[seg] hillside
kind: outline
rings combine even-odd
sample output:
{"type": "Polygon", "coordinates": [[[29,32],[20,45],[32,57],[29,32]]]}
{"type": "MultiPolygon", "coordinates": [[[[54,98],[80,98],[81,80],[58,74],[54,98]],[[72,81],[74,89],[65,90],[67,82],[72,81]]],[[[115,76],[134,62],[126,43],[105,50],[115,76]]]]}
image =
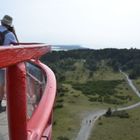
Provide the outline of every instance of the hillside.
{"type": "Polygon", "coordinates": [[[125,71],[129,72],[130,79],[131,78],[136,79],[139,75],[140,77],[140,50],[136,49],[103,49],[99,50],[83,49],[76,49],[78,50],[62,51],[54,51],[51,53],[42,57],[42,61],[45,63],[50,64],[54,70],[56,70],[55,67],[56,67],[55,63],[57,62],[57,69],[59,69],[59,71],[56,72],[60,74],[60,69],[62,71],[68,68],[72,69],[71,65],[69,65],[75,61],[80,60],[81,60],[85,62],[85,68],[86,68],[92,72],[97,69],[98,69],[98,62],[101,62],[102,60],[106,60],[107,64],[106,62],[107,66],[108,66],[112,67],[114,71],[118,71],[120,67],[123,71],[125,71]],[[60,67],[63,66],[62,68],[60,67]]]}
{"type": "MultiPolygon", "coordinates": [[[[77,50],[54,52],[44,56],[41,60],[48,64],[52,68],[56,75],[58,84],[58,90],[57,98],[54,110],[54,112],[53,140],[74,140],[80,128],[80,124],[83,118],[86,114],[88,112],[95,110],[111,107],[127,106],[136,102],[139,100],[129,87],[126,82],[123,75],[119,72],[119,68],[124,69],[127,73],[132,74],[137,66],[129,67],[129,62],[132,61],[137,63],[136,59],[140,58],[138,54],[139,50],[119,50],[106,49],[104,50],[77,50]],[[130,57],[130,52],[132,57],[135,51],[138,55],[128,59],[129,61],[124,60],[119,58],[123,57],[130,57]]],[[[137,72],[134,77],[138,79],[139,75],[137,72]]],[[[137,83],[136,79],[134,79],[137,83]]]]}

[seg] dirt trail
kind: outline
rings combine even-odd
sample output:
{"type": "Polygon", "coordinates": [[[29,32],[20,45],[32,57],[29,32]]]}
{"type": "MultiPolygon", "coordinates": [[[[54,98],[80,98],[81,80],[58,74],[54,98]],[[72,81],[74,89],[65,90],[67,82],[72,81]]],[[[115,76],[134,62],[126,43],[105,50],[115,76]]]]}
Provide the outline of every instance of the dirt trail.
{"type": "MultiPolygon", "coordinates": [[[[94,125],[96,120],[101,116],[104,114],[105,114],[106,110],[100,110],[98,111],[90,112],[82,121],[80,130],[75,140],[88,140],[89,137],[92,129],[94,125]]],[[[137,96],[140,97],[140,93],[137,89],[133,83],[131,79],[129,79],[128,75],[122,71],[120,69],[120,73],[122,73],[126,78],[128,84],[132,89],[137,96]]],[[[140,102],[137,103],[126,107],[119,108],[117,109],[118,111],[123,110],[133,109],[134,108],[140,106],[140,102]]]]}
{"type": "Polygon", "coordinates": [[[98,110],[100,111],[95,111],[88,114],[87,115],[82,121],[81,126],[81,128],[77,136],[76,140],[88,140],[90,133],[94,124],[97,119],[105,113],[105,110],[98,110]]]}

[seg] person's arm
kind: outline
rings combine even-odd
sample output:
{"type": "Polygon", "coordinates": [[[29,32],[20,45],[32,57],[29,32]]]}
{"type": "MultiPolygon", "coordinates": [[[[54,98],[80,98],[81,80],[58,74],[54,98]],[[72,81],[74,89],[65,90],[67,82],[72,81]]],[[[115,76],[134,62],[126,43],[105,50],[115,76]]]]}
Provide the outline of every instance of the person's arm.
{"type": "Polygon", "coordinates": [[[11,32],[7,33],[5,36],[4,45],[8,45],[13,44],[13,45],[18,43],[16,38],[14,34],[11,32]]]}

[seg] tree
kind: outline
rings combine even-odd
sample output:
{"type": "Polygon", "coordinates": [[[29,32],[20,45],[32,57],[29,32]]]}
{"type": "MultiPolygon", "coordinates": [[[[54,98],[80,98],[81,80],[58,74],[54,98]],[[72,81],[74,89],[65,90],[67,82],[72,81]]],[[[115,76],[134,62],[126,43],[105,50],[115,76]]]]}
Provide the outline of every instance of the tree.
{"type": "Polygon", "coordinates": [[[105,115],[105,116],[110,117],[112,115],[112,111],[110,107],[109,107],[105,115]]]}

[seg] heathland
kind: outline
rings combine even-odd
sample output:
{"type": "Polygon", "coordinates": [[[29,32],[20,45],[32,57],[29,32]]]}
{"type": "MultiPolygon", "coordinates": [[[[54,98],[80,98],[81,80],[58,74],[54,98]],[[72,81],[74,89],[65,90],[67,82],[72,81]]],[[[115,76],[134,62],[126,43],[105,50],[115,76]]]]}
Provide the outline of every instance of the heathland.
{"type": "MultiPolygon", "coordinates": [[[[98,50],[82,49],[77,50],[61,51],[54,51],[49,54],[45,55],[41,58],[43,62],[47,64],[54,72],[56,76],[57,80],[57,93],[56,102],[54,108],[53,138],[53,140],[74,140],[79,132],[81,122],[85,115],[89,112],[94,111],[100,109],[117,108],[126,106],[131,105],[135,103],[140,101],[140,99],[134,94],[132,90],[128,85],[124,76],[120,73],[120,69],[126,72],[129,76],[133,80],[136,87],[140,90],[140,50],[134,49],[106,49],[98,50]]],[[[97,121],[95,126],[92,132],[90,140],[114,140],[123,139],[132,140],[130,139],[137,140],[140,136],[139,132],[140,118],[140,112],[138,108],[132,110],[123,112],[122,114],[127,114],[127,117],[122,117],[118,116],[112,117],[102,117],[97,121]]]]}

